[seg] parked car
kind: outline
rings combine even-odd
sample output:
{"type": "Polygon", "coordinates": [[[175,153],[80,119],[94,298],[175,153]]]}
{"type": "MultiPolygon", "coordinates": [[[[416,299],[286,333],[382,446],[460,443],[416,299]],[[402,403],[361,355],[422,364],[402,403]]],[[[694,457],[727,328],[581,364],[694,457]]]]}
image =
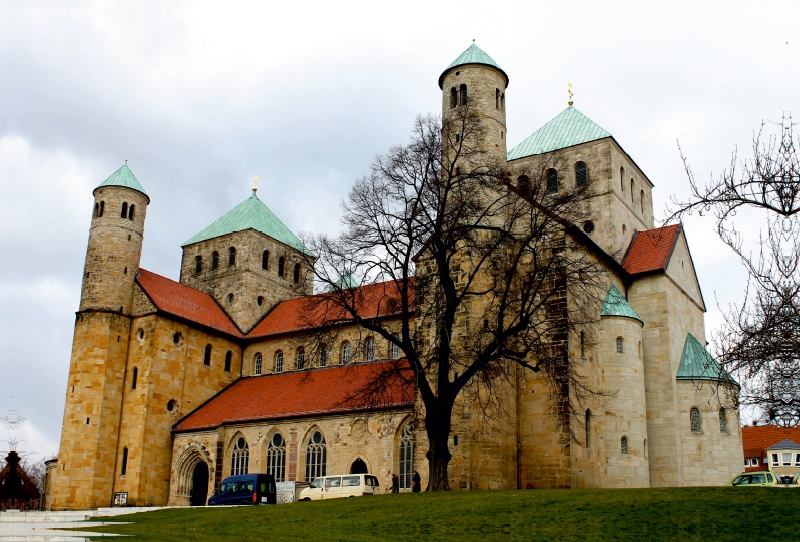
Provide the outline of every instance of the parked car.
{"type": "Polygon", "coordinates": [[[776,475],[769,471],[758,471],[754,472],[748,472],[738,475],[730,482],[726,485],[733,486],[770,486],[775,487],[780,485],[780,478],[776,475]]]}
{"type": "Polygon", "coordinates": [[[276,504],[276,487],[274,476],[270,474],[246,474],[226,477],[208,501],[208,506],[219,505],[267,504],[276,504]]]}
{"type": "Polygon", "coordinates": [[[352,474],[350,475],[333,475],[316,478],[310,486],[302,490],[300,494],[300,500],[318,500],[379,494],[380,490],[378,480],[376,476],[369,474],[352,474]]]}

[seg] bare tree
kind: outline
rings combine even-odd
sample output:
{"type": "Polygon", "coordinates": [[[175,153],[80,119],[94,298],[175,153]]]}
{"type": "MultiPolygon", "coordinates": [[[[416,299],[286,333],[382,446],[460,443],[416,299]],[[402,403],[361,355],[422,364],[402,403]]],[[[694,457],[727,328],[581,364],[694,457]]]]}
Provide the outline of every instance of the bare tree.
{"type": "Polygon", "coordinates": [[[668,220],[682,217],[693,212],[713,212],[718,235],[739,257],[748,273],[748,283],[742,303],[727,308],[723,325],[713,336],[715,348],[724,367],[742,380],[741,403],[757,406],[764,422],[793,427],[800,421],[800,160],[791,117],[784,117],[779,125],[781,134],[764,137],[764,122],[753,139],[751,159],[742,161],[737,170],[737,153],[733,153],[730,168],[701,189],[695,181],[687,160],[682,155],[693,195],[684,203],[673,198],[674,209],[670,210],[668,220]],[[761,216],[766,230],[758,236],[756,255],[746,248],[746,232],[735,224],[735,217],[744,213],[761,216]]]}
{"type": "Polygon", "coordinates": [[[559,163],[558,154],[542,156],[536,164],[514,173],[519,185],[514,187],[504,159],[487,146],[482,122],[468,104],[460,106],[458,115],[443,122],[431,115],[416,119],[411,141],[376,158],[369,175],[356,182],[343,205],[343,232],[336,238],[320,235],[306,240],[318,258],[314,270],[321,295],[311,299],[307,312],[316,323],[329,322],[321,341],[328,341],[344,317],[399,348],[405,356],[364,388],[362,396],[380,404],[391,386],[405,385],[416,389],[428,442],[429,491],[448,490],[449,440],[457,398],[467,396],[484,417],[500,416],[517,368],[545,373],[559,418],[570,428],[576,404],[592,392],[571,362],[567,348],[568,336],[577,326],[597,320],[602,264],[575,241],[586,237],[573,225],[585,219],[584,202],[590,190],[584,186],[572,191],[548,191],[544,172],[559,163]]]}

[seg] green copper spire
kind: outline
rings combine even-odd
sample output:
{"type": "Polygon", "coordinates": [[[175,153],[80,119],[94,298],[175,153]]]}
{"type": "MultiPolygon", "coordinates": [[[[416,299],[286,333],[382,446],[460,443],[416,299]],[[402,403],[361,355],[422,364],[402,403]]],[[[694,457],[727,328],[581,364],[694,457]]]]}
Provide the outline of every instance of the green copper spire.
{"type": "Polygon", "coordinates": [[[604,301],[601,311],[601,316],[621,316],[631,318],[639,321],[644,325],[643,321],[636,312],[630,305],[619,290],[612,284],[604,301]]]}
{"type": "Polygon", "coordinates": [[[116,171],[104,181],[95,189],[107,186],[120,186],[135,190],[141,193],[147,197],[149,203],[149,197],[128,166],[127,161],[116,171]]]}
{"type": "Polygon", "coordinates": [[[506,87],[508,85],[509,78],[503,69],[487,54],[476,45],[473,39],[473,44],[467,49],[442,72],[439,79],[439,85],[441,89],[444,76],[449,70],[458,66],[469,64],[482,64],[491,66],[502,72],[506,80],[506,87]]]}
{"type": "Polygon", "coordinates": [[[541,154],[604,138],[612,135],[580,112],[571,105],[507,153],[507,161],[529,156],[541,154]]]}
{"type": "Polygon", "coordinates": [[[252,195],[244,201],[187,241],[181,246],[185,246],[247,229],[254,229],[280,242],[310,255],[312,254],[303,244],[257,196],[254,189],[252,195]]]}
{"type": "Polygon", "coordinates": [[[678,380],[703,380],[721,382],[728,382],[737,385],[739,385],[732,376],[723,369],[717,360],[715,360],[692,334],[688,332],[676,378],[678,380]]]}

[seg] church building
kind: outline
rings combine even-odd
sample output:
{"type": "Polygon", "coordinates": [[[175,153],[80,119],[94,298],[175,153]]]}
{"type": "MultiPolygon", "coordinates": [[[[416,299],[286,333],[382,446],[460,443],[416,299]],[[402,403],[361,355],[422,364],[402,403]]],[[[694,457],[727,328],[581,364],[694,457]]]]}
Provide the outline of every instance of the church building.
{"type": "MultiPolygon", "coordinates": [[[[386,489],[393,473],[399,475],[401,491],[409,490],[413,469],[427,481],[426,439],[418,396],[408,387],[394,386],[379,406],[358,399],[358,390],[386,365],[403,358],[402,352],[341,316],[335,344],[312,345],[324,323],[308,316],[309,299],[313,301],[313,255],[253,191],[245,200],[183,243],[179,282],[139,267],[150,197],[126,163],[95,189],[80,304],[76,317],[59,454],[48,499],[54,509],[82,509],[112,505],[117,494],[130,506],[201,505],[227,475],[258,472],[273,473],[278,481],[310,481],[323,474],[371,472],[386,489]]],[[[454,490],[596,487],[658,487],[726,484],[741,468],[743,456],[736,383],[705,350],[704,298],[695,273],[686,232],[680,224],[655,228],[651,181],[611,134],[570,105],[512,149],[506,150],[506,94],[510,77],[474,42],[438,78],[444,116],[469,98],[483,120],[490,142],[502,155],[512,176],[542,157],[558,153],[558,165],[546,173],[547,191],[593,186],[587,221],[574,229],[577,241],[606,265],[608,290],[598,314],[598,340],[586,345],[570,340],[569,354],[610,396],[583,411],[579,435],[558,426],[544,379],[538,372],[519,381],[510,408],[512,419],[493,435],[466,419],[453,424],[449,478],[454,490]]],[[[393,295],[394,282],[356,286],[343,279],[342,288],[362,288],[364,309],[391,326],[401,321],[394,305],[380,301],[393,295]]]]}

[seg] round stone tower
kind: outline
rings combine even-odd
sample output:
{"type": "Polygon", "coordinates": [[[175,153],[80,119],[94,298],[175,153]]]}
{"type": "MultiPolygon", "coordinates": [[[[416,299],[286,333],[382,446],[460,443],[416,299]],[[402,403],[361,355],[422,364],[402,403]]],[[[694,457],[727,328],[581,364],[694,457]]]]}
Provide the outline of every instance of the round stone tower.
{"type": "Polygon", "coordinates": [[[506,161],[506,130],[505,93],[509,80],[507,75],[496,62],[474,43],[446,68],[439,78],[438,84],[442,90],[442,115],[443,123],[457,119],[463,112],[463,107],[468,106],[481,120],[485,131],[484,138],[487,151],[502,163],[506,161]]]}
{"type": "Polygon", "coordinates": [[[81,296],[80,311],[97,310],[116,312],[127,316],[131,313],[135,278],[139,269],[142,246],[145,216],[150,199],[126,163],[94,190],[95,199],[88,243],[81,296]]]}

